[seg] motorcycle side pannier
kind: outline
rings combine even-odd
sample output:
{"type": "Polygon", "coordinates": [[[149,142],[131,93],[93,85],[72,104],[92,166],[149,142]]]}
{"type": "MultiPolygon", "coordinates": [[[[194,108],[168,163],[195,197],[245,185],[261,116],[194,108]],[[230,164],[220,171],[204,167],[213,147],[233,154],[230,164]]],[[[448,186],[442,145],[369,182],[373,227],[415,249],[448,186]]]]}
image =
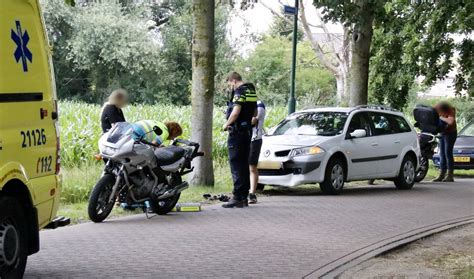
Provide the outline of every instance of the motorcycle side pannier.
{"type": "Polygon", "coordinates": [[[424,132],[432,133],[435,134],[439,132],[440,128],[440,121],[439,116],[437,112],[433,107],[422,105],[416,105],[413,112],[414,117],[418,127],[424,132]]]}

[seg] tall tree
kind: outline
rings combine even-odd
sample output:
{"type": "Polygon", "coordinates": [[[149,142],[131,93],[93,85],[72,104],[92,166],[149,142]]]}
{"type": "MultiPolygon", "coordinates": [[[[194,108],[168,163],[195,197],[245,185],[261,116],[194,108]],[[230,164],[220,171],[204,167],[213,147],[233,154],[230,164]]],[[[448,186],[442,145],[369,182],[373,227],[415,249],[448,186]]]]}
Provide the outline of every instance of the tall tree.
{"type": "Polygon", "coordinates": [[[350,106],[354,106],[363,104],[367,104],[368,96],[368,84],[369,70],[370,50],[373,33],[374,9],[376,5],[369,0],[356,0],[354,2],[356,6],[355,18],[359,19],[353,24],[352,45],[351,78],[350,91],[350,106]]]}
{"type": "Polygon", "coordinates": [[[370,50],[373,33],[373,24],[374,20],[383,10],[383,5],[384,1],[374,0],[315,0],[314,5],[318,8],[322,8],[322,12],[325,20],[340,22],[345,26],[351,30],[352,35],[351,42],[351,46],[350,89],[350,100],[349,104],[353,106],[367,103],[368,95],[368,76],[369,70],[370,50]]]}
{"type": "MultiPolygon", "coordinates": [[[[310,42],[315,54],[321,62],[323,66],[333,74],[336,80],[336,100],[338,105],[346,105],[349,101],[350,61],[351,61],[350,48],[350,31],[349,26],[343,26],[343,32],[342,36],[331,34],[319,11],[316,11],[316,18],[308,18],[305,4],[303,0],[299,0],[299,20],[301,24],[299,24],[299,32],[304,34],[307,40],[310,42]],[[323,35],[324,39],[316,38],[313,33],[315,29],[320,30],[323,35]]],[[[259,4],[271,11],[273,15],[278,18],[277,23],[281,25],[283,21],[291,26],[293,22],[279,11],[274,9],[263,1],[260,1],[259,4]]],[[[249,5],[254,4],[249,1],[249,5]]]]}
{"type": "Polygon", "coordinates": [[[316,54],[326,68],[333,73],[336,79],[337,99],[339,105],[344,105],[348,103],[350,99],[350,69],[351,59],[350,28],[347,26],[343,26],[343,34],[341,38],[337,37],[330,33],[319,11],[316,11],[317,18],[320,23],[319,27],[325,35],[325,43],[319,41],[314,38],[305,12],[305,6],[302,0],[300,0],[300,18],[305,32],[311,43],[316,54]],[[340,43],[340,48],[335,46],[340,43]]]}
{"type": "Polygon", "coordinates": [[[215,63],[214,28],[214,18],[215,0],[193,0],[193,31],[192,54],[192,103],[193,117],[191,122],[192,132],[192,140],[201,143],[201,150],[205,152],[206,156],[202,157],[195,161],[194,165],[195,169],[191,182],[194,185],[203,185],[214,186],[214,178],[212,156],[212,130],[215,63]]]}

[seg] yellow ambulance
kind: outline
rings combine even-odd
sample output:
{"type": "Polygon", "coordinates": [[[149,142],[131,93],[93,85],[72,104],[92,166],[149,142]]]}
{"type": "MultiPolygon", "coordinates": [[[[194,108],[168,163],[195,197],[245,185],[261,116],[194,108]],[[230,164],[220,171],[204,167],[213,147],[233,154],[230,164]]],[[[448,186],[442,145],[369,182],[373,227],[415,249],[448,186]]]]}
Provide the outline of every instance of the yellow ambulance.
{"type": "Polygon", "coordinates": [[[39,251],[39,230],[46,227],[54,228],[68,224],[69,220],[65,218],[55,218],[58,207],[61,181],[59,176],[60,162],[58,124],[58,114],[50,47],[47,38],[38,0],[0,0],[0,278],[20,278],[24,272],[27,256],[39,251]]]}

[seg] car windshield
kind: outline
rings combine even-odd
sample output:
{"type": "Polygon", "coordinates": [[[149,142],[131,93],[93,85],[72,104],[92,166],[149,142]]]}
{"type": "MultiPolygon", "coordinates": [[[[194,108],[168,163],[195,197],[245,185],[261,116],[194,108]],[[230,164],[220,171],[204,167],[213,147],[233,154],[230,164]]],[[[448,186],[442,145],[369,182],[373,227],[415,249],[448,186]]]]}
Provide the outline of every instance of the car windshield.
{"type": "Polygon", "coordinates": [[[474,122],[472,122],[470,123],[462,129],[459,135],[462,136],[474,137],[474,122]]]}
{"type": "Polygon", "coordinates": [[[290,116],[284,120],[277,126],[271,136],[284,135],[299,135],[322,136],[334,136],[342,133],[346,121],[348,116],[347,113],[341,112],[305,112],[299,113],[290,116]]]}

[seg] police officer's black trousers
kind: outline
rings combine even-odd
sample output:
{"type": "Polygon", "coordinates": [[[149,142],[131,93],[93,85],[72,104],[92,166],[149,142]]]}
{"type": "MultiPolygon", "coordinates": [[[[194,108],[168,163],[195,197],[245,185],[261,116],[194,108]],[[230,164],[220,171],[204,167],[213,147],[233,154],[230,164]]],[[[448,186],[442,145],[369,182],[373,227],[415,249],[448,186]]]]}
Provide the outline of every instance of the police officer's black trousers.
{"type": "Polygon", "coordinates": [[[250,186],[249,159],[250,148],[251,138],[251,130],[243,128],[229,134],[228,141],[229,160],[234,186],[233,193],[235,200],[242,200],[246,199],[249,193],[250,186]]]}

